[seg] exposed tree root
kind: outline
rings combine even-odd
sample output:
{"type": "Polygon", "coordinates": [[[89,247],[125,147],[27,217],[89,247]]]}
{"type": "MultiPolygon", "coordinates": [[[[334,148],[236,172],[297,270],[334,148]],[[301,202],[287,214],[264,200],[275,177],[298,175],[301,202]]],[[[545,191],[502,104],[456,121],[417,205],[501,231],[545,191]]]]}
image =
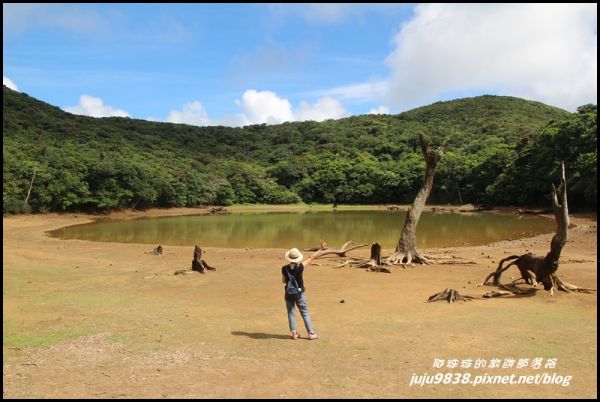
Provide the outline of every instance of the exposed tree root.
{"type": "Polygon", "coordinates": [[[499,285],[500,288],[506,291],[508,291],[516,295],[527,295],[533,293],[535,293],[536,289],[532,288],[528,288],[524,289],[519,287],[514,284],[505,284],[503,285],[499,285]]]}
{"type": "Polygon", "coordinates": [[[435,294],[429,297],[428,302],[433,302],[438,301],[445,300],[449,303],[459,300],[466,301],[470,301],[476,298],[471,296],[465,295],[461,295],[454,289],[447,288],[443,291],[435,294]]]}
{"type": "Polygon", "coordinates": [[[432,263],[431,259],[416,252],[413,253],[409,252],[395,252],[383,260],[384,262],[391,265],[399,265],[405,267],[414,266],[414,264],[422,264],[427,265],[432,263]]]}
{"type": "Polygon", "coordinates": [[[503,297],[508,296],[512,296],[515,294],[509,291],[505,291],[499,290],[501,291],[490,291],[484,294],[483,296],[484,298],[503,297]]]}
{"type": "Polygon", "coordinates": [[[504,285],[500,284],[498,287],[504,290],[496,290],[487,292],[483,296],[484,298],[503,297],[516,297],[533,296],[538,290],[534,288],[528,288],[524,289],[517,286],[513,283],[504,285]]]}
{"type": "Polygon", "coordinates": [[[445,257],[439,257],[417,253],[415,254],[409,252],[405,253],[400,253],[396,252],[384,259],[384,263],[391,265],[399,265],[405,267],[411,267],[415,264],[430,265],[434,264],[447,265],[453,265],[451,264],[462,265],[471,264],[476,265],[476,261],[469,260],[454,256],[449,258],[445,257]]]}
{"type": "Polygon", "coordinates": [[[560,290],[570,293],[574,292],[591,293],[596,292],[596,289],[586,288],[582,288],[575,285],[569,283],[561,279],[556,275],[555,276],[555,282],[559,291],[560,290]]]}

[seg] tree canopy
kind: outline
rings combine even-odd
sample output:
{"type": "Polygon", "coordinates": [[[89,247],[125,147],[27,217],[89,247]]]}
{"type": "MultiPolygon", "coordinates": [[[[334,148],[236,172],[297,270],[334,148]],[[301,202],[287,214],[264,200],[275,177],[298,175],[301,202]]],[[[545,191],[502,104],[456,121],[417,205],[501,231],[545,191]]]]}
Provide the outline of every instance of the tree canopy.
{"type": "Polygon", "coordinates": [[[433,203],[466,203],[504,205],[549,205],[549,187],[559,168],[561,159],[566,161],[573,208],[596,208],[597,105],[583,105],[574,114],[537,102],[502,96],[482,96],[437,103],[395,115],[361,115],[337,120],[294,122],[272,125],[261,124],[235,128],[219,126],[203,127],[120,118],[95,118],[70,114],[58,108],[3,87],[3,213],[57,211],[100,211],[127,208],[167,207],[241,203],[411,203],[421,183],[424,169],[418,133],[426,132],[433,146],[446,142],[446,153],[438,168],[435,185],[429,200],[433,203]],[[36,174],[28,204],[24,205],[35,166],[36,174]]]}

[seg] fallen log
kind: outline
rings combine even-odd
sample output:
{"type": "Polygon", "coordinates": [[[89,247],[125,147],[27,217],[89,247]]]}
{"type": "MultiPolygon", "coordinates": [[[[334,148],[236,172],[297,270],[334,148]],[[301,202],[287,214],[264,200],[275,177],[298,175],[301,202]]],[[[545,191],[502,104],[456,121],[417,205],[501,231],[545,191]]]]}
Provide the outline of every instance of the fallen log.
{"type": "Polygon", "coordinates": [[[313,258],[315,259],[334,254],[340,257],[346,257],[346,253],[361,247],[367,246],[367,244],[358,245],[353,247],[347,248],[349,245],[353,244],[353,241],[348,241],[339,249],[328,247],[326,247],[326,243],[322,240],[319,242],[321,243],[320,247],[316,247],[307,249],[304,249],[304,251],[315,251],[313,258]]]}

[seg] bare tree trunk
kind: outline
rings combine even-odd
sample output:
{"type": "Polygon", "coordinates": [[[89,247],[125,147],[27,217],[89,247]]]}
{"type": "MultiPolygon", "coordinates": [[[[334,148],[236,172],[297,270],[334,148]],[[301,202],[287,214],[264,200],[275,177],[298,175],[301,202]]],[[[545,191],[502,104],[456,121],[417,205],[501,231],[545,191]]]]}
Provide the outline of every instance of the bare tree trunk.
{"type": "Polygon", "coordinates": [[[557,282],[557,277],[555,273],[558,269],[560,256],[562,249],[567,241],[568,235],[569,218],[568,213],[566,181],[564,160],[561,165],[561,183],[559,187],[561,197],[560,204],[559,201],[557,191],[553,183],[552,186],[552,201],[554,214],[557,224],[557,230],[551,241],[550,251],[546,256],[543,264],[540,270],[536,275],[536,280],[543,283],[545,290],[549,290],[552,294],[557,282]]]}
{"type": "Polygon", "coordinates": [[[33,173],[29,188],[26,198],[24,202],[24,207],[26,207],[29,199],[32,188],[33,183],[36,172],[36,167],[34,167],[33,173]]]}
{"type": "Polygon", "coordinates": [[[427,199],[431,191],[435,174],[435,170],[442,155],[442,148],[435,151],[430,151],[428,142],[424,135],[420,133],[420,138],[422,151],[426,164],[426,168],[424,181],[420,189],[415,198],[411,208],[407,211],[405,223],[399,240],[396,246],[395,253],[386,259],[386,263],[397,264],[405,264],[416,263],[425,264],[429,262],[427,258],[419,253],[416,247],[416,228],[427,199]]]}
{"type": "Polygon", "coordinates": [[[561,183],[558,190],[561,192],[561,200],[562,204],[559,203],[557,191],[552,183],[552,196],[553,210],[557,225],[557,231],[551,241],[551,249],[550,253],[552,256],[553,260],[558,261],[562,249],[568,238],[568,227],[570,222],[568,212],[565,167],[564,162],[562,162],[561,169],[561,183]]]}

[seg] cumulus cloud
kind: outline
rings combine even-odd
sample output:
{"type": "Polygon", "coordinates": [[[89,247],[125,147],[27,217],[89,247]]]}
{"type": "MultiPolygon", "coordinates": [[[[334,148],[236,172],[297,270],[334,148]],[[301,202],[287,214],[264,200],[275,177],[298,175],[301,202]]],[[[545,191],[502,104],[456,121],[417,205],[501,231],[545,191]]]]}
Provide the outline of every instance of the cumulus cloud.
{"type": "Polygon", "coordinates": [[[238,116],[238,120],[246,124],[276,124],[291,121],[303,121],[308,120],[323,121],[323,120],[340,118],[348,115],[348,113],[341,103],[335,98],[328,96],[322,97],[312,104],[302,100],[298,108],[293,108],[288,99],[282,98],[270,91],[264,91],[248,90],[244,92],[241,100],[236,100],[236,104],[242,109],[242,113],[238,116]]]}
{"type": "Polygon", "coordinates": [[[193,101],[183,105],[182,110],[174,110],[170,111],[169,115],[166,121],[173,123],[181,123],[199,126],[206,126],[210,124],[210,120],[206,111],[200,101],[193,101]]]}
{"type": "Polygon", "coordinates": [[[259,92],[255,90],[248,90],[244,92],[241,100],[234,101],[242,110],[243,117],[246,124],[260,124],[264,123],[273,124],[281,123],[295,120],[291,105],[287,99],[281,98],[271,91],[263,91],[259,92]]]}
{"type": "Polygon", "coordinates": [[[373,108],[367,113],[370,114],[390,114],[390,111],[388,107],[384,106],[380,106],[379,108],[373,108]]]}
{"type": "Polygon", "coordinates": [[[300,105],[295,114],[296,120],[303,121],[308,120],[321,121],[329,119],[337,119],[348,115],[348,113],[339,101],[332,97],[327,96],[317,100],[316,104],[311,105],[307,102],[301,101],[300,105]]]}
{"type": "Polygon", "coordinates": [[[478,90],[532,99],[574,111],[578,105],[597,101],[597,4],[423,4],[416,7],[414,18],[405,24],[394,38],[395,48],[386,60],[391,72],[386,92],[383,97],[384,103],[403,110],[437,100],[445,93],[478,90]]]}
{"type": "MultiPolygon", "coordinates": [[[[319,99],[313,104],[302,100],[297,108],[293,108],[291,102],[287,99],[279,96],[275,93],[270,91],[259,91],[251,89],[244,92],[241,99],[236,99],[235,103],[240,109],[240,113],[213,118],[210,117],[200,101],[194,101],[184,104],[181,110],[171,110],[165,122],[181,123],[199,126],[208,126],[221,125],[233,127],[256,124],[279,124],[285,122],[310,120],[319,121],[341,118],[349,114],[340,102],[335,98],[326,96],[319,99]]],[[[153,121],[160,121],[153,117],[147,117],[146,120],[153,121]]]]}
{"type": "Polygon", "coordinates": [[[3,76],[3,85],[7,86],[10,89],[16,91],[18,91],[18,87],[17,86],[12,80],[5,76],[3,76]]]}
{"type": "Polygon", "coordinates": [[[111,106],[104,104],[102,99],[86,95],[81,95],[79,104],[74,106],[69,106],[62,108],[67,112],[79,115],[84,115],[94,117],[131,117],[126,111],[120,109],[116,109],[111,106]]]}

